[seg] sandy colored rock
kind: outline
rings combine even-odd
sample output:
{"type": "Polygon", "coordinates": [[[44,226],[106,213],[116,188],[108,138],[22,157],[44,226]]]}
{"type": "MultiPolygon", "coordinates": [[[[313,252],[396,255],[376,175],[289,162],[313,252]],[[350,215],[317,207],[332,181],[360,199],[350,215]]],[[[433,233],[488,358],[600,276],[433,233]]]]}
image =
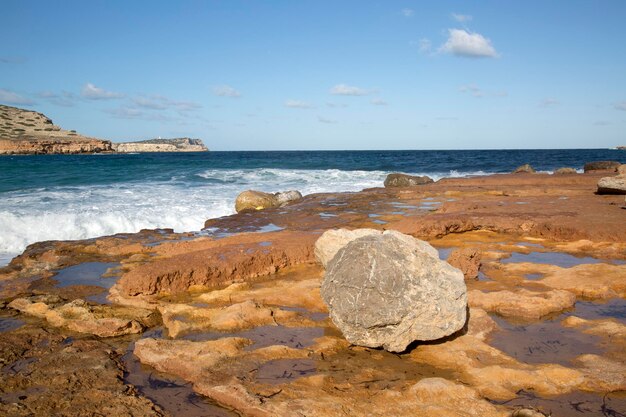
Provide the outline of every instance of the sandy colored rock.
{"type": "Polygon", "coordinates": [[[626,164],[621,164],[617,169],[617,174],[621,176],[625,176],[626,174],[626,164]]]}
{"type": "Polygon", "coordinates": [[[482,253],[475,248],[469,247],[456,249],[450,253],[447,262],[454,267],[462,271],[465,278],[469,280],[478,278],[479,269],[481,265],[482,253]]]}
{"type": "Polygon", "coordinates": [[[568,268],[551,267],[552,271],[541,280],[542,284],[552,288],[566,290],[573,293],[582,298],[591,299],[607,299],[617,297],[626,298],[626,265],[616,265],[600,263],[598,264],[583,264],[568,268]]]}
{"type": "Polygon", "coordinates": [[[577,174],[577,173],[576,169],[568,167],[563,167],[555,170],[554,173],[556,175],[562,175],[577,174]]]}
{"type": "Polygon", "coordinates": [[[238,213],[244,211],[250,211],[261,210],[274,207],[278,207],[280,205],[275,195],[273,194],[252,190],[248,190],[239,194],[236,199],[235,205],[235,209],[238,213]]]}
{"type": "Polygon", "coordinates": [[[507,317],[530,320],[538,319],[551,313],[558,312],[573,306],[576,300],[576,295],[568,291],[560,290],[554,290],[542,292],[536,292],[523,289],[514,291],[504,290],[503,291],[485,292],[478,290],[471,290],[468,294],[468,301],[470,306],[483,309],[507,317]]]}
{"type": "Polygon", "coordinates": [[[524,164],[516,168],[513,172],[514,174],[525,173],[536,173],[536,171],[532,166],[528,164],[524,164]]]}
{"type": "Polygon", "coordinates": [[[322,297],[329,307],[330,317],[350,343],[362,346],[380,347],[393,352],[403,352],[409,344],[416,340],[436,340],[456,332],[465,325],[467,304],[466,289],[461,272],[439,259],[437,251],[427,243],[394,231],[386,231],[381,235],[371,235],[354,240],[342,248],[329,263],[321,289],[322,297]]]}
{"type": "Polygon", "coordinates": [[[333,258],[339,250],[355,239],[366,236],[382,234],[382,231],[364,228],[365,229],[354,229],[356,230],[341,229],[329,230],[323,233],[321,237],[315,242],[315,247],[314,251],[316,259],[326,268],[328,264],[333,258]]]}
{"type": "Polygon", "coordinates": [[[387,175],[384,184],[385,188],[400,187],[411,187],[426,184],[433,183],[433,181],[430,177],[426,176],[415,176],[399,173],[394,173],[387,175]]]}
{"type": "Polygon", "coordinates": [[[601,178],[598,182],[597,190],[598,194],[626,194],[626,176],[618,176],[614,177],[607,177],[601,178]]]}
{"type": "Polygon", "coordinates": [[[140,333],[147,327],[157,324],[157,319],[152,311],[128,307],[110,306],[93,306],[80,299],[57,306],[52,306],[42,302],[34,302],[25,298],[13,300],[8,306],[25,314],[45,319],[51,325],[55,327],[65,327],[73,331],[91,334],[101,337],[113,337],[123,335],[140,333]]]}
{"type": "Polygon", "coordinates": [[[291,191],[278,192],[274,194],[279,205],[280,206],[282,206],[289,203],[297,201],[301,199],[302,199],[302,195],[299,191],[295,190],[289,190],[291,191]]]}

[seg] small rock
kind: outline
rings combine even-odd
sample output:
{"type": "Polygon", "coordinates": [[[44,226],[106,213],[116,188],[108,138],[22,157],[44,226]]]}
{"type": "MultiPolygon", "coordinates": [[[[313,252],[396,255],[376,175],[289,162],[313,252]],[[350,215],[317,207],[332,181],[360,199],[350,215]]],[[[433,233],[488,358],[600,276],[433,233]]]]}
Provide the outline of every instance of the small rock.
{"type": "Polygon", "coordinates": [[[513,171],[513,173],[536,173],[535,169],[530,166],[529,164],[525,164],[520,166],[513,171]]]}
{"type": "Polygon", "coordinates": [[[321,294],[329,309],[331,319],[342,332],[348,341],[354,344],[369,347],[381,347],[392,352],[403,352],[412,341],[436,340],[452,334],[461,329],[466,324],[467,290],[461,271],[440,260],[437,251],[426,242],[395,231],[386,231],[381,234],[373,234],[353,240],[339,250],[328,264],[326,274],[321,287],[321,294]]]}
{"type": "Polygon", "coordinates": [[[282,206],[288,203],[302,199],[302,195],[299,191],[293,190],[289,190],[291,191],[279,192],[274,194],[277,200],[279,205],[282,206]]]}
{"type": "Polygon", "coordinates": [[[453,251],[448,258],[447,262],[454,267],[460,269],[463,273],[464,277],[469,280],[478,278],[478,272],[481,265],[482,252],[474,248],[461,248],[453,251]]]}
{"type": "Polygon", "coordinates": [[[248,190],[239,194],[236,199],[235,208],[237,212],[261,210],[269,208],[279,207],[302,198],[301,193],[295,190],[283,192],[279,192],[274,194],[252,190],[248,190]]]}
{"type": "Polygon", "coordinates": [[[279,206],[278,201],[274,194],[251,190],[247,190],[239,194],[236,199],[235,208],[237,212],[260,210],[279,206]]]}
{"type": "Polygon", "coordinates": [[[605,170],[616,171],[619,166],[621,165],[620,162],[614,161],[595,161],[584,164],[584,173],[597,170],[605,170]]]}
{"type": "Polygon", "coordinates": [[[409,187],[413,186],[426,184],[434,182],[430,177],[426,176],[413,176],[405,174],[397,173],[392,173],[387,176],[384,182],[384,186],[387,188],[394,187],[409,187]]]}
{"type": "Polygon", "coordinates": [[[536,409],[532,408],[519,408],[521,409],[517,409],[512,412],[511,417],[546,417],[549,416],[540,411],[536,409]]]}
{"type": "Polygon", "coordinates": [[[316,242],[314,252],[316,259],[326,268],[328,263],[330,262],[339,250],[350,242],[358,238],[371,235],[378,235],[382,234],[382,231],[364,228],[352,230],[345,229],[327,230],[316,242]]]}
{"type": "Polygon", "coordinates": [[[577,172],[574,168],[564,167],[563,168],[559,168],[554,171],[555,176],[556,175],[571,174],[577,174],[577,172]]]}
{"type": "Polygon", "coordinates": [[[598,186],[597,194],[626,194],[626,176],[617,176],[615,177],[606,177],[602,178],[598,181],[597,188],[598,186]]]}

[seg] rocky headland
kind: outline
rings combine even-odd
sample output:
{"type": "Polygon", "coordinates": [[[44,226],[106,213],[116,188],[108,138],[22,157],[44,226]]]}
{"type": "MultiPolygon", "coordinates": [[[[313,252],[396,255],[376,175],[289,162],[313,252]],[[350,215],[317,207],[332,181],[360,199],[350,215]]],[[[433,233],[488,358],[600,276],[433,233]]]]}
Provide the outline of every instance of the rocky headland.
{"type": "Polygon", "coordinates": [[[0,415],[49,415],[334,416],[338,415],[513,416],[621,416],[626,411],[626,212],[623,195],[597,193],[599,180],[619,174],[614,169],[555,175],[523,173],[443,180],[410,186],[368,189],[358,193],[312,194],[281,204],[254,207],[231,216],[208,220],[201,233],[174,233],[170,230],[152,230],[79,241],[60,241],[35,243],[0,272],[0,415]],[[426,328],[411,334],[419,323],[426,328]],[[414,317],[413,303],[421,309],[414,317]]]}
{"type": "Polygon", "coordinates": [[[112,146],[113,151],[120,153],[131,153],[154,152],[201,152],[208,151],[208,149],[200,139],[183,138],[163,139],[160,138],[141,141],[131,142],[113,143],[112,146]]]}
{"type": "Polygon", "coordinates": [[[0,155],[7,154],[74,154],[112,152],[112,145],[110,141],[87,137],[80,134],[73,130],[65,130],[53,124],[52,120],[40,113],[9,106],[0,105],[0,155]]]}
{"type": "Polygon", "coordinates": [[[209,151],[200,139],[181,138],[167,139],[156,139],[134,142],[118,143],[82,135],[73,130],[65,130],[55,125],[52,120],[41,113],[0,104],[0,155],[58,154],[126,153],[153,152],[201,152],[209,151]]]}

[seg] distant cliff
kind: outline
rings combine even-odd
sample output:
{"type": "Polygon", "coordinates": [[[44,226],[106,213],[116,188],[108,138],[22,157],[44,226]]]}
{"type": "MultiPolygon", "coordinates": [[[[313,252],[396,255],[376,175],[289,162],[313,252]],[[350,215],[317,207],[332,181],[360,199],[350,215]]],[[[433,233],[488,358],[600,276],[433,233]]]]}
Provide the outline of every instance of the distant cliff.
{"type": "Polygon", "coordinates": [[[163,139],[159,138],[135,142],[113,143],[112,147],[114,151],[121,153],[148,152],[197,152],[208,151],[208,149],[200,139],[183,138],[163,139]]]}
{"type": "Polygon", "coordinates": [[[89,153],[112,152],[111,141],[83,136],[72,130],[65,130],[53,124],[52,120],[42,114],[37,112],[4,105],[0,105],[0,155],[5,154],[72,154],[89,153]]]}

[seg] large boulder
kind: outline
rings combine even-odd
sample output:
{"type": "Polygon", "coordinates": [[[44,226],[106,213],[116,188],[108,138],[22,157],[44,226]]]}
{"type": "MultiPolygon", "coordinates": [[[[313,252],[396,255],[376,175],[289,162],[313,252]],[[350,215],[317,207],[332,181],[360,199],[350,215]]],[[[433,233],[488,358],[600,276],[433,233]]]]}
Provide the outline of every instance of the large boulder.
{"type": "Polygon", "coordinates": [[[626,176],[617,176],[613,177],[606,177],[602,178],[598,181],[597,188],[598,188],[597,193],[600,194],[626,194],[626,176]]]}
{"type": "Polygon", "coordinates": [[[387,176],[384,182],[384,186],[387,188],[394,187],[409,187],[413,186],[426,184],[434,182],[430,177],[426,176],[415,176],[399,173],[392,173],[387,176]]]}
{"type": "Polygon", "coordinates": [[[248,190],[239,194],[236,199],[235,208],[237,212],[261,210],[276,207],[280,207],[290,202],[303,198],[299,191],[293,191],[279,192],[274,194],[252,190],[248,190]]]}
{"type": "Polygon", "coordinates": [[[392,352],[403,352],[412,341],[436,340],[452,334],[461,329],[466,324],[467,291],[462,272],[439,259],[437,250],[425,242],[395,231],[386,231],[381,234],[372,234],[353,240],[340,249],[327,265],[326,274],[321,287],[321,296],[328,306],[331,318],[350,343],[370,347],[381,347],[392,352]]]}
{"type": "Polygon", "coordinates": [[[584,165],[584,173],[598,170],[603,170],[616,171],[621,164],[617,161],[592,161],[594,162],[589,162],[584,165]]]}
{"type": "Polygon", "coordinates": [[[571,174],[577,174],[577,173],[576,169],[568,167],[561,167],[563,168],[559,168],[554,171],[554,174],[558,175],[571,174]]]}
{"type": "Polygon", "coordinates": [[[315,243],[314,253],[317,260],[326,268],[328,264],[333,258],[339,250],[345,246],[350,242],[361,237],[373,235],[381,235],[383,232],[379,230],[365,228],[352,230],[344,229],[335,229],[326,231],[315,243]]]}
{"type": "Polygon", "coordinates": [[[536,171],[532,166],[528,164],[524,164],[516,168],[513,172],[514,173],[536,173],[536,171]]]}

